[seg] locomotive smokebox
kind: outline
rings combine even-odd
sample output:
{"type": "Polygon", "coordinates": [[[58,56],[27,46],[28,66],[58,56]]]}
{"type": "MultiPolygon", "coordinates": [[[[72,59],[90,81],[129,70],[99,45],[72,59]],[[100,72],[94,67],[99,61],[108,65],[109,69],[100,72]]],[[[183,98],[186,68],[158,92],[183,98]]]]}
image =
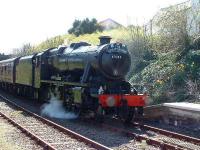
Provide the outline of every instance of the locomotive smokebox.
{"type": "Polygon", "coordinates": [[[110,42],[112,38],[109,36],[101,36],[99,37],[100,41],[100,45],[109,44],[110,44],[110,42]]]}

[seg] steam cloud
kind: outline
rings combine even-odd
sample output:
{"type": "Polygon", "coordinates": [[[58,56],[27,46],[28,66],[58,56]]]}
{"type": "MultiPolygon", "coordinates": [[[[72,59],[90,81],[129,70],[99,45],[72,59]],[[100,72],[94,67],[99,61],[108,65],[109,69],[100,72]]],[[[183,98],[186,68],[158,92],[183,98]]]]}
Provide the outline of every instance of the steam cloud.
{"type": "Polygon", "coordinates": [[[50,103],[47,103],[43,105],[42,105],[41,109],[42,107],[41,114],[43,116],[48,116],[52,118],[56,118],[69,119],[74,119],[78,117],[73,113],[71,112],[67,112],[63,106],[63,105],[62,101],[58,100],[53,94],[51,94],[51,98],[49,102],[50,103]]]}

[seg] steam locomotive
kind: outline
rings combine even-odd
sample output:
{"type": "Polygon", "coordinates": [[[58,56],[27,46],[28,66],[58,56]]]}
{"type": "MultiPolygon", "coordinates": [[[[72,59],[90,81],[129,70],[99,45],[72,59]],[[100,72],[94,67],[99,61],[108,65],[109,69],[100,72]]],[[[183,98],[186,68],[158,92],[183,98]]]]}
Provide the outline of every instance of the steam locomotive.
{"type": "Polygon", "coordinates": [[[99,119],[102,120],[105,115],[116,115],[129,122],[134,116],[143,114],[143,106],[145,105],[146,95],[138,94],[136,90],[132,87],[130,83],[124,79],[130,68],[131,62],[131,58],[126,46],[121,43],[110,43],[111,37],[107,36],[100,36],[100,44],[96,46],[92,46],[86,42],[72,43],[68,46],[63,46],[47,49],[42,52],[27,56],[14,58],[0,61],[0,84],[1,88],[21,96],[27,96],[37,100],[49,100],[51,97],[51,92],[58,96],[60,100],[62,100],[66,108],[79,114],[82,112],[93,112],[94,116],[99,119]]]}

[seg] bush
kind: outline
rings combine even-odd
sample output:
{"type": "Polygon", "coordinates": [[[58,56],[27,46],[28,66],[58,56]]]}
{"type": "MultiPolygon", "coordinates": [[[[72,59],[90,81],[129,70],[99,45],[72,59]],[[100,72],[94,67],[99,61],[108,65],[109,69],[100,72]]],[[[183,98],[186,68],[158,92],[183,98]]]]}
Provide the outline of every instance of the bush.
{"type": "Polygon", "coordinates": [[[54,47],[58,47],[58,46],[63,44],[64,42],[64,38],[61,36],[57,36],[46,40],[35,47],[36,52],[37,51],[40,51],[46,49],[54,47]]]}
{"type": "Polygon", "coordinates": [[[177,90],[174,97],[174,101],[179,102],[185,101],[188,97],[187,92],[186,93],[185,89],[179,89],[181,90],[177,90]]]}
{"type": "Polygon", "coordinates": [[[157,104],[164,103],[168,101],[169,101],[169,97],[167,96],[166,92],[162,92],[161,91],[157,92],[157,93],[152,95],[153,103],[151,104],[157,104]]]}
{"type": "Polygon", "coordinates": [[[185,60],[187,64],[186,69],[187,72],[190,77],[190,78],[195,79],[199,79],[200,75],[200,60],[199,62],[200,58],[200,50],[196,50],[198,51],[190,51],[186,57],[186,60],[185,60]]]}
{"type": "Polygon", "coordinates": [[[172,77],[172,83],[174,87],[179,87],[180,89],[180,87],[185,85],[186,75],[184,71],[179,71],[175,72],[175,73],[172,77]]]}
{"type": "Polygon", "coordinates": [[[135,62],[133,70],[133,73],[137,73],[142,71],[145,67],[149,65],[151,63],[149,61],[141,60],[139,62],[135,62]]]}

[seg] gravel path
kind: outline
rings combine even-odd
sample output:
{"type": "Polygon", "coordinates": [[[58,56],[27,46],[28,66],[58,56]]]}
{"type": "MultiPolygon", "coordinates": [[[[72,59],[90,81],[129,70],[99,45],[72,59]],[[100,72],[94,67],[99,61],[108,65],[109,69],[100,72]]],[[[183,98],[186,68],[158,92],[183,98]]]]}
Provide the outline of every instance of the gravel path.
{"type": "MultiPolygon", "coordinates": [[[[50,144],[59,150],[69,149],[70,148],[72,150],[78,150],[76,149],[83,150],[88,150],[93,149],[81,142],[76,140],[65,134],[60,132],[59,130],[55,129],[52,127],[47,125],[33,117],[26,113],[21,111],[16,110],[16,109],[11,106],[8,105],[4,102],[0,100],[0,111],[4,113],[4,114],[8,116],[13,120],[33,133],[37,136],[50,144]]],[[[24,141],[24,145],[26,142],[27,141],[24,141]]]]}
{"type": "Polygon", "coordinates": [[[21,132],[22,131],[13,126],[2,117],[0,117],[0,149],[3,150],[36,150],[43,150],[43,148],[38,145],[35,141],[26,136],[25,134],[21,132]]]}

